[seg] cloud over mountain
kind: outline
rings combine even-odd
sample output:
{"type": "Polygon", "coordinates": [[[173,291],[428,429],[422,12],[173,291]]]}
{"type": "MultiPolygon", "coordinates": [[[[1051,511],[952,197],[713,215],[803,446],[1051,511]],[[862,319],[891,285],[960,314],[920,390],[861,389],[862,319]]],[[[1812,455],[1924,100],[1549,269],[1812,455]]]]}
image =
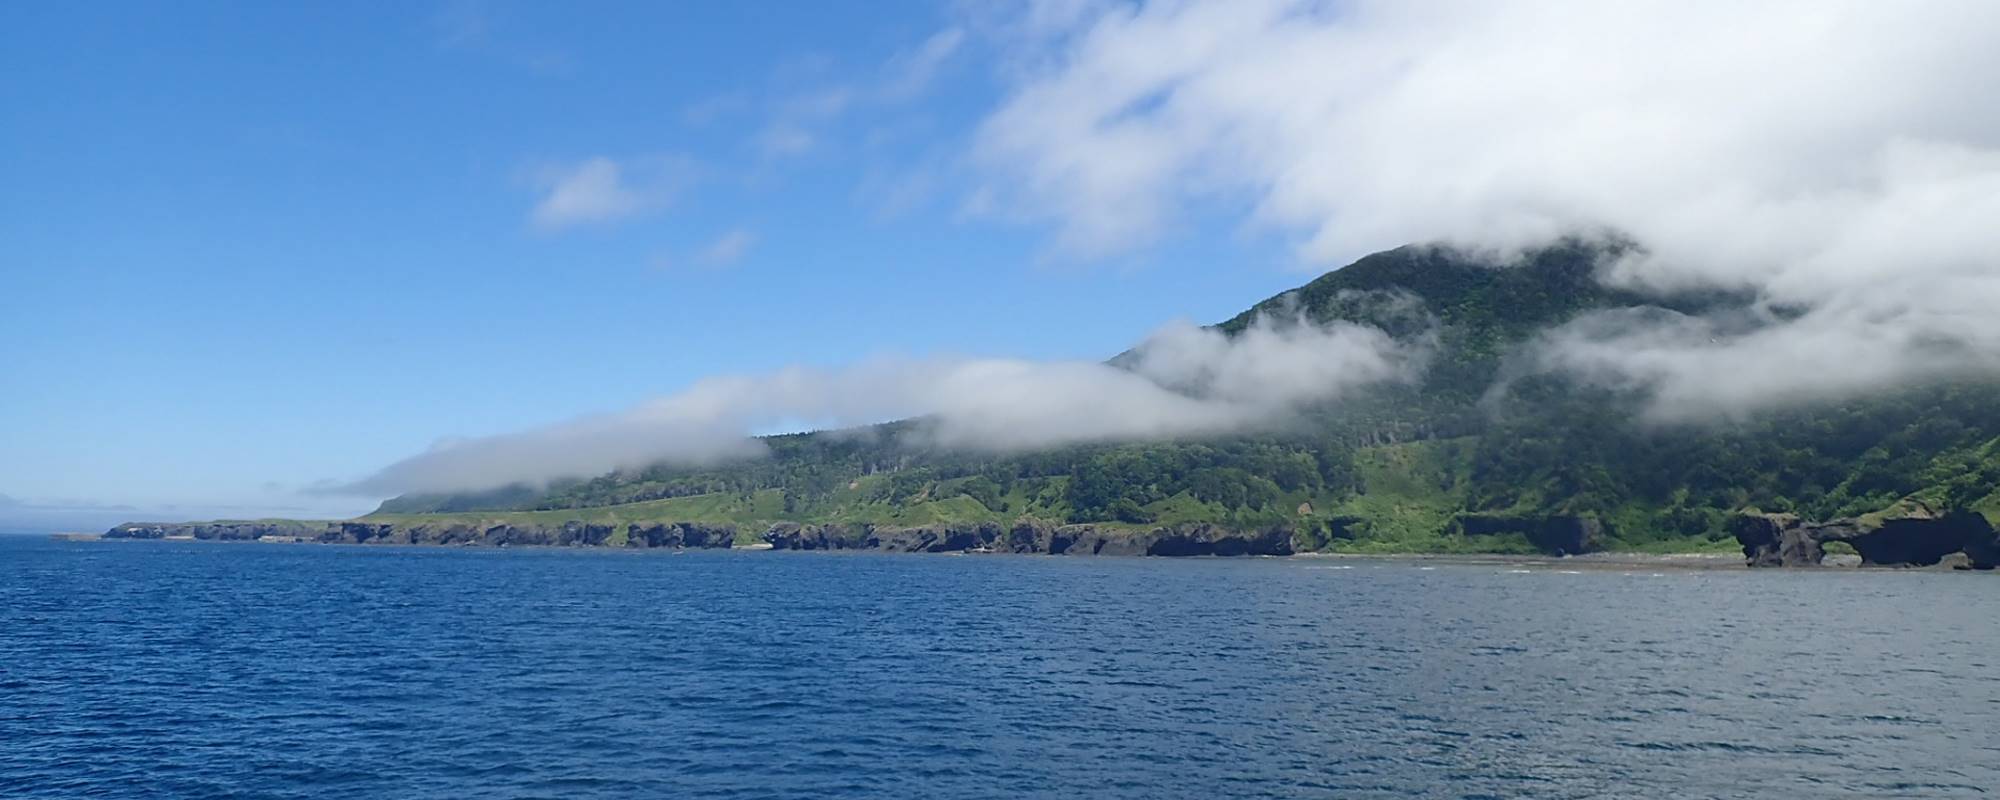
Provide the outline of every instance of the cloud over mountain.
{"type": "Polygon", "coordinates": [[[1736,411],[1826,392],[1861,391],[1900,379],[1992,366],[2000,320],[1982,312],[2000,299],[2000,104],[1984,85],[2000,68],[2000,5],[1960,2],[1559,2],[1500,0],[1422,2],[1240,1],[1033,8],[1044,24],[1007,27],[1014,50],[1034,53],[1006,101],[982,123],[976,154],[993,208],[1053,225],[1061,249],[1088,257],[1151,245],[1198,208],[1239,207],[1249,226],[1295,236],[1302,261],[1319,268],[1410,241],[1438,241],[1505,254],[1565,235],[1618,231],[1643,247],[1606,271],[1607,281],[1649,289],[1715,287],[1753,292],[1767,304],[1807,312],[1769,317],[1773,329],[1745,336],[1692,336],[1686,330],[1589,321],[1549,338],[1550,364],[1651,387],[1687,415],[1718,407],[1736,411]],[[1820,392],[1777,392],[1791,373],[1853,366],[1848,352],[1878,360],[1861,371],[1814,381],[1820,392]]]}
{"type": "MultiPolygon", "coordinates": [[[[911,58],[917,67],[1000,41],[1007,55],[992,67],[1007,91],[976,127],[970,156],[978,209],[1048,225],[1058,249],[1089,259],[1154,246],[1187,219],[1232,208],[1248,229],[1292,238],[1302,264],[1321,269],[1407,242],[1438,242],[1504,259],[1565,236],[1635,241],[1601,271],[1604,282],[1646,292],[1727,289],[1755,302],[1717,317],[1619,311],[1593,313],[1534,338],[1520,363],[1646,394],[1652,420],[1699,419],[1866,393],[1905,381],[1999,372],[2000,365],[2000,190],[2000,106],[1983,85],[2000,70],[2000,4],[1959,2],[1629,2],[1232,0],[1228,2],[1028,3],[1010,15],[980,10],[911,58]]],[[[1189,325],[1164,329],[1121,366],[998,359],[881,359],[838,370],[794,368],[763,376],[715,378],[634,409],[513,435],[444,443],[349,487],[375,493],[456,489],[586,474],[662,460],[696,463],[755,452],[742,434],[793,419],[834,426],[931,415],[937,443],[990,450],[1243,429],[1367,384],[1408,379],[1423,368],[1425,349],[1366,327],[1264,323],[1234,340],[1189,325]]],[[[550,228],[631,215],[645,202],[619,163],[597,159],[553,175],[536,222],[550,228]]],[[[849,95],[835,90],[797,114],[838,115],[849,95]]],[[[719,240],[706,257],[724,263],[750,245],[748,236],[719,240]]]]}
{"type": "Polygon", "coordinates": [[[712,378],[628,410],[519,433],[446,441],[334,492],[364,494],[452,491],[583,476],[656,463],[703,464],[758,455],[763,447],[744,433],[800,419],[834,428],[927,416],[923,444],[988,451],[1020,450],[1068,443],[1218,433],[1281,425],[1304,407],[1337,399],[1364,386],[1411,379],[1421,371],[1430,347],[1422,337],[1397,342],[1376,328],[1343,323],[1316,325],[1292,319],[1263,318],[1236,337],[1185,323],[1166,326],[1130,354],[1125,369],[1096,362],[974,358],[883,358],[832,371],[796,367],[765,375],[712,378]]]}

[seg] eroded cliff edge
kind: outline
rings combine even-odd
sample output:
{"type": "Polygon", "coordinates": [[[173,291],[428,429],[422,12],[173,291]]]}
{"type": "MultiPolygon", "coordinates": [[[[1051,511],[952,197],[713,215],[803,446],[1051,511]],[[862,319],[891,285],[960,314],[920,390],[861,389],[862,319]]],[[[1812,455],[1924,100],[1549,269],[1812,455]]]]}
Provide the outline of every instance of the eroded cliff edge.
{"type": "Polygon", "coordinates": [[[1937,566],[1941,564],[1988,571],[2000,566],[2000,534],[1982,514],[1969,511],[1941,511],[1919,501],[1906,501],[1880,514],[1812,523],[1790,514],[1747,513],[1734,518],[1732,528],[1750,567],[1815,567],[1823,565],[1828,544],[1842,543],[1854,549],[1864,566],[1937,566]]]}
{"type": "MultiPolygon", "coordinates": [[[[1304,535],[1290,524],[1245,527],[1198,523],[1128,526],[1053,523],[1025,516],[1010,522],[977,522],[906,526],[853,523],[812,524],[781,521],[747,537],[733,524],[653,522],[631,523],[553,523],[359,520],[322,522],[279,520],[120,524],[103,534],[106,539],[176,539],[390,545],[567,546],[629,548],[729,548],[749,540],[776,550],[866,550],[919,553],[993,552],[1055,555],[1158,556],[1284,556],[1321,549],[1330,534],[1304,535]]],[[[1453,522],[1453,533],[1482,538],[1516,534],[1547,555],[1572,555],[1599,550],[1602,527],[1595,519],[1569,517],[1468,515],[1453,522]]],[[[1329,528],[1333,539],[1352,538],[1353,519],[1342,518],[1329,528]]]]}
{"type": "MultiPolygon", "coordinates": [[[[1009,527],[994,523],[905,527],[868,525],[806,525],[778,522],[759,537],[776,550],[868,550],[939,553],[976,551],[1065,555],[1195,556],[1292,555],[1298,548],[1293,530],[1279,526],[1244,531],[1203,524],[1164,526],[1141,530],[1119,529],[1086,524],[1057,526],[1033,520],[1019,520],[1009,527]]],[[[188,539],[218,541],[264,541],[391,545],[569,546],[642,548],[731,548],[738,537],[736,525],[662,522],[605,524],[574,522],[558,524],[384,523],[361,521],[315,522],[273,520],[261,521],[184,523],[130,523],[114,527],[103,535],[110,539],[188,539]]]]}
{"type": "MultiPolygon", "coordinates": [[[[778,550],[866,550],[920,553],[992,552],[1057,555],[1162,556],[1283,556],[1317,549],[1317,544],[1285,524],[1245,529],[1202,523],[1130,527],[1078,524],[1060,525],[1025,517],[1009,523],[988,522],[913,526],[777,523],[752,536],[741,536],[737,525],[681,522],[595,523],[572,521],[558,523],[376,522],[363,520],[322,522],[276,520],[185,523],[127,523],[105,532],[106,539],[178,539],[392,545],[558,546],[632,548],[730,548],[746,537],[778,550]]],[[[1815,567],[1825,564],[1828,546],[1838,542],[1852,548],[1864,566],[1951,566],[1983,570],[2000,568],[2000,533],[1983,515],[1967,511],[1940,511],[1917,501],[1907,501],[1881,514],[1813,523],[1788,514],[1745,513],[1732,520],[1732,529],[1750,567],[1815,567]]],[[[1604,526],[1592,517],[1463,515],[1452,522],[1453,532],[1467,536],[1519,535],[1547,555],[1576,555],[1600,550],[1604,526]]]]}
{"type": "Polygon", "coordinates": [[[1293,555],[1299,547],[1293,530],[1280,526],[1238,531],[1208,524],[1190,524],[1136,529],[1115,529],[1090,524],[1054,525],[1024,518],[1007,527],[997,523],[939,526],[891,527],[862,524],[806,525],[785,522],[772,526],[762,537],[776,550],[878,550],[890,552],[969,552],[982,551],[1058,555],[1196,556],[1293,555]]]}
{"type": "Polygon", "coordinates": [[[606,546],[636,548],[730,548],[737,533],[736,526],[698,523],[659,523],[603,524],[572,521],[558,524],[384,523],[361,521],[317,522],[270,520],[264,521],[181,523],[129,523],[112,528],[103,535],[110,539],[186,539],[232,541],[282,541],[351,544],[531,546],[606,546]]]}

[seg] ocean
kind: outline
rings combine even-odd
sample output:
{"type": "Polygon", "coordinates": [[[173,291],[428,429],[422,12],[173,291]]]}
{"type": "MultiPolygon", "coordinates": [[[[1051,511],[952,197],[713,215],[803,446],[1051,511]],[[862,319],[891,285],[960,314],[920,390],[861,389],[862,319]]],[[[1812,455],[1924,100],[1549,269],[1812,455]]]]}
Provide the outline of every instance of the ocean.
{"type": "Polygon", "coordinates": [[[409,548],[167,542],[68,542],[0,536],[0,798],[1208,798],[1239,797],[1674,798],[1981,797],[2000,790],[2000,579],[1944,572],[1597,569],[1361,559],[1075,559],[1011,556],[409,548]]]}

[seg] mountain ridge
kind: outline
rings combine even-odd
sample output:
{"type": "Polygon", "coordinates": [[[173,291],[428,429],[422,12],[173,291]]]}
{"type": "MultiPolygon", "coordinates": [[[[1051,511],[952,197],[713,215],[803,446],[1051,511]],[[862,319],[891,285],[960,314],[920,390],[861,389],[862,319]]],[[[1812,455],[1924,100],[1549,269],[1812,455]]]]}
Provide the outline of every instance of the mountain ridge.
{"type": "Polygon", "coordinates": [[[1655,427],[1633,422],[1643,396],[1559,374],[1514,369],[1545,332],[1587,314],[1638,310],[1669,315],[1697,315],[1748,306],[1755,298],[1719,293],[1656,296],[1604,285],[1597,271],[1633,244],[1566,240],[1507,261],[1419,244],[1371,255],[1262,301],[1212,328],[1238,336],[1263,315],[1376,326],[1400,342],[1426,336],[1431,358],[1415,381],[1382,385],[1263,430],[1165,441],[1090,442],[1019,453],[980,453],[928,445],[923,418],[852,430],[762,436],[769,453],[759,459],[701,467],[656,466],[529,487],[393,498],[359,521],[398,524],[729,524],[748,542],[779,525],[842,526],[841,530],[908,530],[934,526],[1010,526],[1025,520],[1141,531],[1200,525],[1247,531],[1283,527],[1295,532],[1299,549],[1356,552],[1568,552],[1582,549],[1723,550],[1737,544],[1732,521],[1745,514],[1790,513],[1821,521],[1880,512],[1912,500],[1950,511],[2000,512],[2000,407],[1990,380],[1964,380],[1896,387],[1862,398],[1783,408],[1750,417],[1655,427]]]}

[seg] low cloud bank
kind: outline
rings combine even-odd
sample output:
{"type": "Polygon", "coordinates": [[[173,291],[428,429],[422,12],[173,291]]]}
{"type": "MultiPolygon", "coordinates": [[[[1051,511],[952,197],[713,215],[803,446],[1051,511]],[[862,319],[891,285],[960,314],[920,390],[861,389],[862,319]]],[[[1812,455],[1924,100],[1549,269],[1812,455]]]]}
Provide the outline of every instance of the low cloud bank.
{"type": "Polygon", "coordinates": [[[745,434],[796,419],[839,427],[926,416],[922,444],[998,452],[1074,443],[1223,433],[1282,425],[1304,408],[1336,400],[1366,386],[1414,379],[1431,352],[1428,339],[1395,340],[1377,328],[1344,323],[1318,325],[1295,318],[1262,318],[1234,337],[1187,323],[1171,324],[1152,335],[1117,366],[1094,362],[1003,359],[880,359],[837,370],[793,368],[762,376],[714,378],[626,411],[513,434],[447,441],[333,492],[370,495],[471,490],[595,474],[658,463],[700,465],[761,455],[763,445],[745,434]]]}
{"type": "Polygon", "coordinates": [[[1632,309],[1592,313],[1546,333],[1526,350],[1527,371],[1563,372],[1602,386],[1639,393],[1647,421],[1673,423],[1744,418],[1762,410],[1854,397],[1916,382],[2000,374],[2000,323],[1991,312],[1995,287],[1941,285],[1919,298],[1892,291],[1848,298],[1795,313],[1757,307],[1703,316],[1689,316],[1658,309],[1632,309]]]}
{"type": "Polygon", "coordinates": [[[1503,256],[1565,236],[1615,230],[1644,248],[1605,270],[1610,283],[1653,290],[1720,289],[1750,292],[1771,306],[1805,311],[1764,319],[1770,330],[1729,336],[1703,330],[1716,322],[1619,318],[1586,320],[1546,338],[1542,364],[1654,393],[1658,418],[1732,412],[1863,391],[1943,373],[1993,369],[2000,324],[2000,255],[2000,106],[1987,84],[2000,70],[2000,4],[1971,2],[1769,2],[1529,0],[1229,0],[1222,2],[1031,4],[1024,23],[987,25],[1015,54],[1012,93],[981,125],[974,157],[985,179],[977,207],[1052,225],[1060,248],[1084,258],[1149,246],[1195,211],[1238,206],[1249,226],[1295,237],[1302,262],[1321,269],[1407,242],[1440,241],[1503,256]]]}
{"type": "MultiPolygon", "coordinates": [[[[1088,258],[1151,246],[1195,213],[1238,207],[1247,226],[1295,238],[1302,263],[1322,269],[1408,242],[1437,242],[1503,256],[1564,237],[1615,231],[1639,246],[1602,271],[1606,282],[1646,290],[1726,289],[1758,298],[1752,310],[1703,319],[1663,313],[1591,315],[1539,337],[1525,363],[1648,394],[1652,419],[1679,420],[1873,392],[1906,381],[2000,371],[2000,146],[2000,105],[1988,85],[2000,68],[2000,3],[1952,1],[1470,0],[1222,0],[1213,2],[1079,3],[1062,0],[973,13],[966,35],[1003,39],[1005,97],[979,124],[969,157],[978,185],[967,208],[1051,225],[1059,249],[1088,258]]],[[[755,454],[742,434],[788,419],[848,425],[933,414],[939,444],[996,449],[1245,429],[1365,385],[1414,376],[1425,351],[1365,327],[1264,324],[1235,341],[1187,325],[1165,329],[1124,366],[989,359],[880,360],[845,369],[714,379],[629,411],[512,435],[448,442],[348,487],[367,494],[453,490],[592,473],[662,460],[697,463],[755,454]]],[[[590,163],[552,187],[544,223],[567,224],[626,214],[635,205],[621,174],[590,163]]]]}

